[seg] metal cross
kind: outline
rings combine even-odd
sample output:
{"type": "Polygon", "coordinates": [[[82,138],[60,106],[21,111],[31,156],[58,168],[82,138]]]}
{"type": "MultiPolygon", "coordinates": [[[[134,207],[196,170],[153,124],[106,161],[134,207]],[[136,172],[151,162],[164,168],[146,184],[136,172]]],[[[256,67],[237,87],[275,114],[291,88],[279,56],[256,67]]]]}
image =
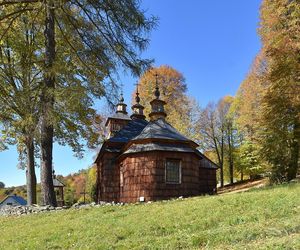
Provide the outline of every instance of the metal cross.
{"type": "Polygon", "coordinates": [[[155,76],[156,80],[156,88],[158,88],[158,74],[156,72],[155,76]]]}

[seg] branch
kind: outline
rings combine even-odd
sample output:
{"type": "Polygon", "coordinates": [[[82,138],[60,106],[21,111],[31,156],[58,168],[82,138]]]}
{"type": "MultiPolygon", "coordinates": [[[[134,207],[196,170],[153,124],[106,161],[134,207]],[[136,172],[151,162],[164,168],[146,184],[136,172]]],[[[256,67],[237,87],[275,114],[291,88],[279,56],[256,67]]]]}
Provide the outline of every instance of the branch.
{"type": "Polygon", "coordinates": [[[0,119],[3,121],[10,121],[11,122],[15,120],[10,117],[3,114],[0,114],[0,119]]]}
{"type": "MultiPolygon", "coordinates": [[[[81,3],[76,0],[75,1],[77,4],[82,10],[85,13],[89,20],[99,32],[103,37],[106,41],[108,45],[116,55],[117,55],[124,65],[127,65],[126,60],[122,57],[125,57],[122,55],[117,51],[115,49],[111,44],[111,42],[109,38],[108,39],[106,34],[104,34],[104,33],[95,22],[93,18],[92,18],[88,12],[81,3]]],[[[101,15],[99,15],[100,17],[101,19],[101,15]]]]}
{"type": "Polygon", "coordinates": [[[1,2],[0,5],[0,6],[9,5],[20,4],[29,3],[42,2],[42,0],[3,0],[2,4],[1,2]]]}
{"type": "Polygon", "coordinates": [[[6,29],[5,29],[3,34],[1,35],[0,40],[1,41],[8,31],[12,25],[15,20],[23,13],[21,12],[19,12],[18,15],[17,15],[14,17],[13,18],[10,22],[6,29]]]}
{"type": "Polygon", "coordinates": [[[66,36],[62,29],[62,28],[59,23],[57,19],[55,17],[56,22],[61,33],[63,37],[68,44],[74,52],[75,53],[77,57],[84,66],[90,71],[90,67],[84,62],[78,54],[77,51],[66,36]]]}
{"type": "MultiPolygon", "coordinates": [[[[81,34],[76,25],[71,19],[74,19],[74,17],[68,14],[64,8],[63,7],[61,8],[66,15],[67,18],[70,23],[73,27],[80,38],[85,45],[92,51],[94,51],[93,47],[87,42],[84,36],[84,34],[81,34]]],[[[102,61],[106,59],[104,59],[99,57],[97,53],[93,53],[96,58],[100,61],[102,61]]],[[[108,63],[107,60],[106,61],[106,63],[108,63]]],[[[77,19],[73,20],[76,21],[76,20],[77,19]]],[[[93,40],[95,43],[94,39],[93,40]]]]}
{"type": "Polygon", "coordinates": [[[16,14],[20,14],[27,11],[31,11],[35,9],[36,8],[25,8],[20,10],[19,10],[8,14],[0,18],[0,22],[5,19],[9,18],[9,17],[14,15],[16,14]]]}

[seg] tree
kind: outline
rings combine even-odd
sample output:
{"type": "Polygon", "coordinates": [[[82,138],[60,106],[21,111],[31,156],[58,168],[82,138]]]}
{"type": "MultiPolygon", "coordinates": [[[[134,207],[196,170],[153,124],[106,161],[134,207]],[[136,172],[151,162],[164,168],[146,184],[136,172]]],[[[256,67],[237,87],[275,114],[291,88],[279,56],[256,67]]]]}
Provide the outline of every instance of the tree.
{"type": "Polygon", "coordinates": [[[265,171],[271,168],[273,182],[280,182],[292,179],[295,177],[300,165],[299,159],[300,121],[299,67],[300,53],[299,41],[300,35],[299,27],[300,9],[300,1],[272,0],[264,0],[261,5],[260,26],[259,31],[262,41],[262,49],[255,59],[250,71],[246,78],[241,85],[234,102],[233,106],[240,137],[240,146],[239,150],[240,158],[240,170],[247,172],[251,175],[265,171]]]}
{"type": "Polygon", "coordinates": [[[223,111],[219,103],[218,107],[215,103],[210,103],[201,111],[197,124],[198,122],[199,133],[203,136],[203,141],[201,145],[201,149],[205,152],[206,151],[213,151],[217,155],[218,163],[220,170],[220,183],[222,188],[224,185],[224,162],[225,140],[225,128],[223,120],[224,116],[223,111]]]}
{"type": "Polygon", "coordinates": [[[234,122],[237,128],[238,134],[238,147],[236,155],[238,163],[236,164],[237,168],[241,175],[241,179],[243,180],[244,174],[254,176],[268,169],[268,166],[261,153],[260,131],[263,129],[260,123],[262,111],[262,101],[264,90],[268,87],[268,82],[263,79],[263,77],[267,69],[264,52],[260,51],[260,53],[256,56],[246,77],[241,84],[238,90],[231,107],[230,113],[232,113],[234,118],[234,122]]]}
{"type": "Polygon", "coordinates": [[[217,159],[218,164],[220,168],[220,182],[222,188],[224,186],[225,172],[225,165],[228,169],[230,183],[233,183],[234,179],[234,168],[236,160],[235,159],[236,152],[238,145],[238,134],[234,119],[234,115],[231,111],[231,107],[234,100],[233,96],[225,96],[216,104],[210,103],[203,109],[198,118],[197,125],[200,135],[201,133],[202,143],[199,145],[204,153],[209,153],[211,158],[213,152],[217,159]]]}
{"type": "Polygon", "coordinates": [[[235,99],[231,96],[227,96],[223,97],[219,104],[221,110],[223,111],[220,113],[224,114],[224,118],[221,119],[224,123],[225,131],[224,130],[226,141],[226,145],[225,149],[226,157],[228,161],[229,170],[229,174],[230,184],[233,184],[234,180],[234,162],[235,148],[237,145],[237,130],[234,123],[234,114],[230,112],[232,104],[234,100],[235,99]]]}
{"type": "MultiPolygon", "coordinates": [[[[139,58],[139,52],[145,49],[149,41],[145,35],[155,26],[155,18],[152,17],[148,19],[140,9],[139,2],[130,0],[119,2],[103,1],[71,1],[59,3],[53,0],[44,1],[33,0],[4,1],[1,5],[7,10],[13,5],[18,9],[1,15],[1,20],[8,19],[9,25],[4,31],[4,37],[11,24],[24,12],[39,9],[39,14],[44,22],[44,30],[45,44],[40,46],[45,49],[43,73],[44,80],[41,84],[41,116],[40,123],[41,132],[40,136],[41,154],[41,182],[44,204],[56,205],[52,181],[52,158],[53,138],[56,130],[62,132],[57,121],[62,115],[54,108],[61,105],[57,96],[63,100],[77,97],[78,93],[69,90],[70,83],[75,82],[76,88],[82,90],[80,107],[85,107],[85,111],[92,111],[93,98],[99,98],[104,95],[110,100],[110,87],[115,88],[113,76],[122,65],[129,69],[137,76],[151,61],[139,58]],[[68,49],[59,52],[57,45],[60,41],[56,38],[59,33],[68,49]],[[58,60],[61,56],[69,63],[60,65],[58,60]],[[69,64],[72,69],[67,74],[66,67],[69,71],[69,64]],[[59,86],[64,86],[60,90],[59,86]],[[110,85],[107,80],[110,80],[110,85]]],[[[72,124],[65,122],[64,128],[71,128],[74,136],[78,134],[77,128],[72,128],[72,124]]],[[[88,120],[79,109],[74,113],[84,120],[88,120]]],[[[66,133],[59,133],[58,138],[62,138],[66,133]]],[[[69,138],[73,144],[74,137],[69,138]]]]}
{"type": "Polygon", "coordinates": [[[26,169],[27,197],[27,204],[36,204],[36,187],[35,164],[34,156],[35,152],[35,144],[34,140],[39,118],[39,83],[42,78],[40,69],[38,63],[40,57],[35,45],[35,42],[42,38],[36,32],[38,26],[28,22],[29,15],[23,14],[22,18],[10,26],[10,30],[6,32],[6,39],[0,43],[0,109],[1,107],[0,122],[2,125],[1,133],[2,141],[11,144],[18,144],[19,159],[25,158],[27,164],[20,160],[20,166],[26,169]]]}
{"type": "Polygon", "coordinates": [[[87,174],[87,178],[86,189],[90,197],[90,200],[95,202],[97,201],[96,190],[97,189],[96,184],[97,169],[96,166],[91,166],[88,170],[87,174]]]}
{"type": "MultiPolygon", "coordinates": [[[[155,88],[156,80],[156,73],[157,75],[157,79],[161,93],[161,97],[166,103],[165,107],[167,115],[167,121],[171,124],[180,132],[190,138],[196,139],[197,135],[195,132],[193,121],[197,112],[198,104],[191,98],[186,95],[187,89],[184,76],[179,72],[175,69],[166,65],[164,65],[159,67],[150,69],[143,74],[139,80],[138,88],[140,93],[141,103],[145,108],[144,112],[147,117],[151,112],[149,103],[154,97],[153,93],[155,88]]],[[[132,97],[132,103],[134,103],[135,92],[133,92],[132,97]]]]}
{"type": "Polygon", "coordinates": [[[1,189],[5,188],[5,184],[2,182],[0,182],[0,189],[1,189]]]}
{"type": "Polygon", "coordinates": [[[299,42],[300,36],[299,24],[300,16],[300,5],[299,1],[275,0],[277,1],[263,0],[261,8],[261,16],[260,33],[263,45],[262,49],[264,52],[267,65],[267,70],[264,76],[264,81],[268,82],[269,86],[265,89],[262,101],[263,110],[260,125],[265,129],[260,133],[261,137],[262,153],[267,161],[272,165],[272,181],[279,182],[295,178],[300,165],[299,161],[300,135],[300,87],[299,83],[300,75],[299,65],[300,59],[300,46],[299,42]]]}

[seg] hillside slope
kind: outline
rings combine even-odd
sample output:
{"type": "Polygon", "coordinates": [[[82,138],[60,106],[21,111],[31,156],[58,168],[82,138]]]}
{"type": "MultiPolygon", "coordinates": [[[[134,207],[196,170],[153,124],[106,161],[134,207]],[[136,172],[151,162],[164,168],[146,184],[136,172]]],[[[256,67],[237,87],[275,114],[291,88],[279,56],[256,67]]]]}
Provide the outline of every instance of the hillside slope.
{"type": "Polygon", "coordinates": [[[76,210],[72,209],[50,213],[16,217],[0,218],[0,249],[162,249],[176,249],[180,248],[191,249],[267,249],[300,249],[300,183],[258,189],[246,192],[217,196],[209,196],[139,205],[109,206],[88,209],[76,210]]]}

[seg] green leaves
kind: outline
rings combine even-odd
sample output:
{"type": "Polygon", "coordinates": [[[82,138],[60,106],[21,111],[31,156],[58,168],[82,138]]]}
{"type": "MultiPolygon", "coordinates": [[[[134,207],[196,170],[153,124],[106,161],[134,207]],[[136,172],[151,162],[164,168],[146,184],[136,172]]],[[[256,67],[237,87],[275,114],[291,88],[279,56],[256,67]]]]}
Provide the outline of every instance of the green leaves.
{"type": "Polygon", "coordinates": [[[287,2],[282,0],[273,1],[265,0],[262,6],[261,13],[261,17],[262,21],[260,31],[263,42],[263,50],[266,51],[266,59],[268,66],[268,70],[264,77],[270,83],[262,99],[262,104],[263,108],[260,123],[265,129],[261,131],[262,141],[262,151],[265,157],[273,166],[273,181],[282,181],[294,178],[299,167],[298,161],[299,153],[300,135],[298,129],[300,121],[300,93],[298,85],[300,77],[299,69],[300,49],[299,39],[300,35],[299,22],[300,3],[297,1],[291,1],[287,2]]]}
{"type": "Polygon", "coordinates": [[[150,64],[151,60],[139,58],[139,52],[145,49],[149,41],[147,37],[148,33],[156,24],[156,17],[146,17],[144,12],[140,10],[140,2],[128,0],[114,3],[110,1],[74,1],[68,1],[55,6],[56,44],[56,55],[55,60],[51,68],[45,68],[44,24],[45,12],[43,3],[33,1],[25,5],[35,10],[23,12],[21,17],[17,13],[24,8],[22,3],[14,4],[5,4],[0,13],[0,18],[5,18],[6,22],[1,22],[1,28],[0,36],[6,39],[1,39],[0,50],[0,95],[1,121],[6,123],[6,128],[14,128],[14,135],[10,131],[7,135],[22,137],[22,133],[35,133],[34,137],[39,138],[37,127],[40,117],[42,106],[40,97],[42,92],[45,97],[54,97],[54,111],[48,110],[47,119],[55,127],[55,137],[58,142],[64,145],[69,144],[77,154],[81,155],[84,148],[83,140],[86,140],[89,147],[95,147],[101,140],[94,129],[93,125],[96,115],[93,105],[95,100],[104,96],[111,101],[115,92],[110,89],[117,89],[114,77],[121,67],[126,67],[138,75],[150,64]],[[49,76],[55,77],[55,89],[45,89],[41,84],[44,78],[49,76]]]}

